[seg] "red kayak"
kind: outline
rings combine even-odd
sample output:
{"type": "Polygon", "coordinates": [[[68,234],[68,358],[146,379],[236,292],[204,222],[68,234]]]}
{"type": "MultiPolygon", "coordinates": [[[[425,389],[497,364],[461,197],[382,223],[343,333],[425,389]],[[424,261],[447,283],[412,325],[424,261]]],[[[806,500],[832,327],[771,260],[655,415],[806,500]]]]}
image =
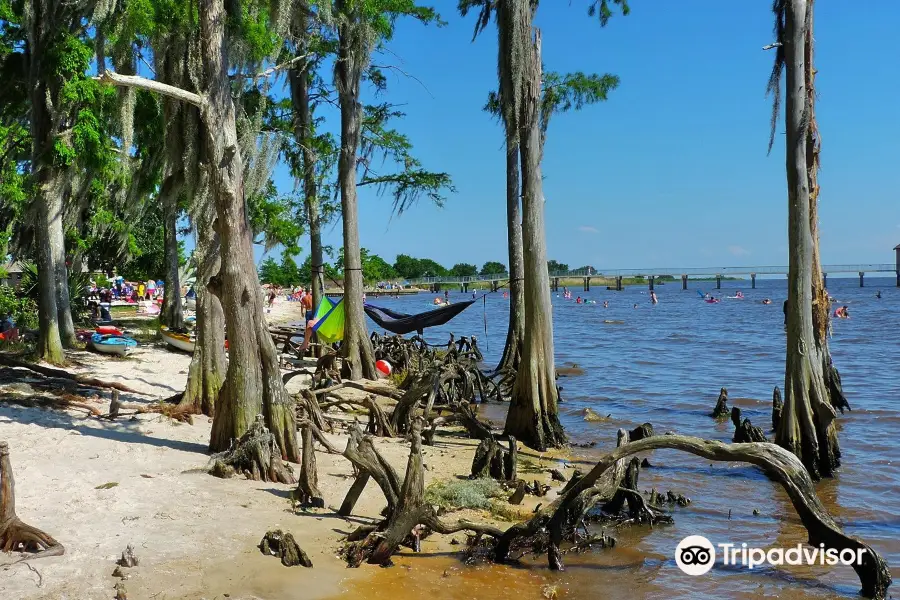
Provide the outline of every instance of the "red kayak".
{"type": "Polygon", "coordinates": [[[97,326],[96,329],[96,333],[103,335],[107,335],[122,336],[123,332],[114,326],[97,326]]]}

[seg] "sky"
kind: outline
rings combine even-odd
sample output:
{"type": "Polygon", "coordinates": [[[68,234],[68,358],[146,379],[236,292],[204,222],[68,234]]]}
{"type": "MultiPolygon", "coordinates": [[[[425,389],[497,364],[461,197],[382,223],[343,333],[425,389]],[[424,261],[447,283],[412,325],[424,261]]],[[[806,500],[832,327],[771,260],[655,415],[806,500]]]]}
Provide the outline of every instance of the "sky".
{"type": "MultiPolygon", "coordinates": [[[[630,16],[616,15],[605,28],[587,14],[588,0],[543,0],[535,22],[542,32],[544,68],[562,73],[576,71],[616,74],[622,81],[606,102],[552,118],[543,163],[548,257],[576,267],[589,264],[600,270],[787,264],[787,205],[782,117],[771,155],[766,154],[772,101],[764,94],[774,55],[761,47],[773,41],[770,1],[632,0],[630,16]]],[[[372,60],[377,65],[391,65],[386,101],[399,104],[407,116],[393,125],[409,136],[424,167],[451,174],[456,189],[440,209],[425,199],[400,217],[390,215],[392,199],[361,187],[359,197],[361,245],[392,263],[398,253],[431,258],[449,267],[456,263],[507,262],[505,218],[505,163],[501,125],[481,110],[488,92],[496,87],[496,30],[494,24],[473,42],[474,14],[463,20],[456,12],[456,0],[434,0],[433,5],[448,24],[441,28],[401,20],[387,53],[372,60]]],[[[900,2],[871,0],[852,11],[845,2],[817,1],[815,20],[819,128],[822,136],[820,215],[821,254],[824,264],[891,263],[900,237],[900,189],[898,161],[900,74],[900,40],[895,26],[900,20],[900,2]]],[[[277,167],[274,178],[280,190],[290,193],[296,185],[285,167],[277,167]]],[[[341,246],[340,222],[325,227],[325,244],[341,246]]]]}

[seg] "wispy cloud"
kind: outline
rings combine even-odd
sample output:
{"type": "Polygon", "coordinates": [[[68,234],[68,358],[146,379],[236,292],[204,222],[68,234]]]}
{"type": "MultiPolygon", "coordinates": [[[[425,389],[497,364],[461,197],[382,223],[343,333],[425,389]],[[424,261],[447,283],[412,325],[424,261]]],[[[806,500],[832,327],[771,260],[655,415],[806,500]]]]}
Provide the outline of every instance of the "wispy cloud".
{"type": "Polygon", "coordinates": [[[740,246],[733,245],[728,247],[728,252],[734,256],[747,256],[751,254],[748,250],[740,246]]]}
{"type": "Polygon", "coordinates": [[[598,229],[592,226],[580,226],[576,229],[581,232],[595,234],[599,233],[598,229]]]}

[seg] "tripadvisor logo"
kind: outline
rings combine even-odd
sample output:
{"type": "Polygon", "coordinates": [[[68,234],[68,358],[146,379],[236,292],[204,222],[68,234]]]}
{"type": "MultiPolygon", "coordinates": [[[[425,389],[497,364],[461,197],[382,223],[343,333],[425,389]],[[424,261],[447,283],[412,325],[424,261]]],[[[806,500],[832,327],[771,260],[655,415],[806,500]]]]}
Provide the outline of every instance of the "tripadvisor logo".
{"type": "Polygon", "coordinates": [[[693,535],[685,538],[677,545],[675,552],[676,564],[684,573],[695,576],[707,573],[715,563],[717,546],[721,553],[723,566],[741,566],[750,569],[763,565],[773,566],[790,565],[833,565],[841,564],[850,566],[861,565],[866,552],[866,548],[846,548],[842,549],[826,548],[823,543],[816,547],[805,546],[801,544],[788,548],[773,548],[765,549],[747,546],[748,544],[721,543],[715,546],[704,536],[693,535]]]}

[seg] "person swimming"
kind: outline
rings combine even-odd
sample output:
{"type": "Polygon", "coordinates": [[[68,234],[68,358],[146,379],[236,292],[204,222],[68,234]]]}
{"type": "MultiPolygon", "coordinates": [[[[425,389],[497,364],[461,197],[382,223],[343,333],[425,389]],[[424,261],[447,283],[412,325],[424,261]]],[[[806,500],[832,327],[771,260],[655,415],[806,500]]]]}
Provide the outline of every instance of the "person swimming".
{"type": "Polygon", "coordinates": [[[657,304],[658,302],[658,298],[655,292],[656,291],[651,290],[650,293],[650,300],[652,304],[657,304]]]}
{"type": "Polygon", "coordinates": [[[633,306],[634,309],[637,309],[638,308],[638,304],[636,302],[633,306]]]}
{"type": "Polygon", "coordinates": [[[606,308],[610,307],[609,306],[609,302],[608,301],[604,301],[603,303],[603,307],[606,308]]]}
{"type": "Polygon", "coordinates": [[[850,318],[849,312],[848,310],[848,306],[844,305],[844,306],[837,308],[832,315],[836,318],[846,319],[850,318]]]}
{"type": "Polygon", "coordinates": [[[581,304],[583,301],[581,297],[579,295],[576,299],[576,303],[579,304],[581,304]]]}
{"type": "Polygon", "coordinates": [[[772,304],[772,300],[768,298],[764,298],[766,299],[762,300],[762,304],[767,305],[768,305],[772,304]]]}
{"type": "Polygon", "coordinates": [[[875,296],[877,299],[881,299],[882,298],[882,294],[880,290],[878,290],[875,295],[875,296]]]}

